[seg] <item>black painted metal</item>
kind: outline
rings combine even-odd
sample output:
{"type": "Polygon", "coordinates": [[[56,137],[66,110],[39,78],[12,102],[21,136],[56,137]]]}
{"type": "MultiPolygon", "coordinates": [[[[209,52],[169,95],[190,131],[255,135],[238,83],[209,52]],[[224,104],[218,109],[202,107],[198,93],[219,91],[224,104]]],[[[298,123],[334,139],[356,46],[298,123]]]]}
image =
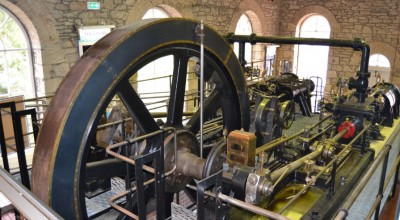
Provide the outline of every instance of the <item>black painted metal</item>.
{"type": "MultiPolygon", "coordinates": [[[[148,154],[135,159],[136,165],[135,164],[136,183],[137,191],[136,189],[137,199],[138,215],[139,219],[146,219],[146,199],[149,198],[149,195],[145,195],[145,186],[143,185],[146,180],[144,175],[145,171],[142,168],[143,165],[153,162],[157,160],[157,158],[160,158],[160,150],[148,154]]],[[[155,176],[155,180],[156,186],[158,183],[156,182],[161,181],[159,178],[161,174],[162,176],[164,171],[157,170],[156,168],[156,172],[160,172],[160,174],[155,176]]],[[[163,192],[160,192],[160,186],[158,186],[158,190],[156,189],[157,193],[161,193],[160,195],[156,195],[162,197],[163,192]]]]}
{"type": "Polygon", "coordinates": [[[184,55],[175,55],[174,58],[174,74],[172,79],[171,88],[170,98],[168,108],[168,113],[166,125],[170,126],[182,126],[183,107],[184,105],[185,90],[187,74],[187,69],[189,57],[184,55]]]}
{"type": "Polygon", "coordinates": [[[17,111],[14,113],[15,117],[13,119],[15,125],[14,130],[15,130],[15,134],[17,153],[19,166],[20,170],[21,180],[22,184],[29,189],[31,188],[30,185],[29,174],[26,160],[25,149],[24,138],[23,134],[21,117],[23,117],[28,115],[32,116],[31,117],[34,133],[34,137],[35,141],[36,141],[38,130],[37,123],[36,110],[34,109],[30,109],[26,110],[17,111]]]}
{"type": "MultiPolygon", "coordinates": [[[[133,167],[133,166],[126,162],[125,184],[125,188],[129,190],[132,186],[131,181],[131,174],[133,167]]],[[[126,197],[126,203],[125,208],[126,206],[129,211],[133,211],[132,208],[131,194],[127,194],[126,197]]],[[[126,140],[125,126],[125,122],[124,120],[121,124],[121,130],[122,134],[121,135],[123,140],[126,140]]],[[[129,148],[124,148],[124,150],[125,156],[129,158],[130,156],[130,148],[128,147],[129,148]]]]}
{"type": "Polygon", "coordinates": [[[159,129],[159,127],[141,99],[131,85],[128,80],[124,80],[124,81],[120,83],[119,91],[118,92],[119,96],[134,120],[141,130],[146,133],[150,133],[159,129]]]}
{"type": "Polygon", "coordinates": [[[144,159],[151,158],[151,156],[153,155],[149,154],[137,159],[136,162],[135,170],[136,176],[136,183],[137,189],[136,193],[137,195],[137,199],[138,215],[139,219],[145,219],[146,217],[146,207],[144,191],[144,186],[143,186],[145,179],[144,181],[144,177],[142,167],[145,163],[143,161],[144,159]]]}
{"type": "MultiPolygon", "coordinates": [[[[222,92],[218,90],[213,90],[211,93],[203,103],[204,107],[204,113],[203,111],[204,118],[207,118],[218,109],[221,105],[222,92]]],[[[199,129],[200,121],[199,119],[200,117],[200,112],[196,111],[195,113],[186,125],[187,129],[196,134],[199,129]]]]}
{"type": "Polygon", "coordinates": [[[333,164],[331,173],[331,177],[330,181],[329,190],[327,196],[331,198],[332,196],[333,198],[333,196],[335,192],[334,193],[335,183],[337,167],[337,160],[335,160],[335,162],[333,164]]]}
{"type": "MultiPolygon", "coordinates": [[[[39,128],[38,125],[36,111],[35,109],[30,109],[26,110],[16,111],[16,102],[9,102],[0,104],[0,109],[9,108],[12,120],[14,136],[17,152],[19,166],[21,177],[22,184],[30,190],[30,185],[29,176],[26,159],[25,152],[24,135],[23,133],[21,117],[28,115],[32,116],[31,117],[31,121],[33,129],[34,138],[36,142],[36,140],[39,128]]],[[[9,172],[10,171],[8,159],[7,154],[4,130],[2,119],[0,117],[0,137],[1,151],[3,159],[4,168],[9,172]]]]}
{"type": "Polygon", "coordinates": [[[335,47],[344,47],[351,48],[356,51],[361,51],[362,55],[361,54],[360,70],[357,74],[358,78],[357,80],[353,79],[351,85],[349,85],[349,88],[355,88],[357,92],[355,94],[359,102],[364,102],[366,97],[366,93],[368,86],[368,79],[370,75],[368,71],[370,49],[369,45],[365,42],[358,38],[351,40],[328,39],[308,38],[299,38],[279,37],[257,36],[255,34],[249,35],[236,35],[230,34],[225,37],[228,42],[232,43],[236,42],[241,43],[266,43],[287,44],[310,45],[330,46],[335,47]]]}
{"type": "MultiPolygon", "coordinates": [[[[2,116],[0,116],[0,136],[1,154],[3,162],[3,166],[6,171],[9,172],[10,172],[9,164],[8,160],[7,149],[5,138],[3,123],[2,116]]],[[[0,104],[0,111],[4,108],[4,104],[0,104]]]]}
{"type": "MultiPolygon", "coordinates": [[[[389,153],[385,156],[385,157],[384,161],[382,165],[382,169],[380,181],[379,185],[378,194],[377,196],[382,196],[383,198],[383,193],[385,181],[386,174],[388,163],[389,157],[389,153]]],[[[379,200],[378,204],[375,210],[375,215],[374,219],[377,220],[379,220],[379,216],[380,210],[381,200],[379,200]]],[[[389,145],[385,147],[389,147],[389,151],[392,147],[393,146],[389,145]]]]}
{"type": "MultiPolygon", "coordinates": [[[[155,173],[154,175],[156,180],[155,183],[156,207],[156,211],[157,219],[159,220],[163,220],[171,215],[171,208],[169,207],[166,208],[165,206],[170,204],[171,203],[173,199],[173,194],[172,196],[172,200],[170,198],[166,199],[164,187],[165,186],[164,169],[164,150],[165,144],[163,144],[163,145],[155,154],[154,163],[155,161],[155,173]]],[[[166,132],[162,132],[162,138],[164,141],[166,132]]]]}
{"type": "Polygon", "coordinates": [[[239,52],[238,57],[239,61],[242,66],[242,67],[246,64],[245,55],[245,44],[246,43],[242,42],[237,43],[239,44],[239,52]]]}
{"type": "MultiPolygon", "coordinates": [[[[393,180],[393,184],[390,195],[392,197],[396,196],[395,195],[396,190],[397,186],[398,179],[399,177],[400,163],[398,164],[397,165],[397,166],[394,179],[393,180]]],[[[399,157],[400,156],[400,152],[399,152],[397,157],[399,157]]]]}
{"type": "MultiPolygon", "coordinates": [[[[209,216],[205,217],[205,206],[204,201],[206,201],[205,192],[207,190],[213,187],[217,189],[221,187],[222,183],[222,170],[202,180],[197,183],[197,219],[200,220],[208,219],[211,217],[209,216]]],[[[218,216],[219,214],[219,209],[222,207],[216,205],[215,208],[215,215],[218,216]]]]}
{"type": "MultiPolygon", "coordinates": [[[[60,112],[59,109],[71,109],[51,123],[53,116],[46,115],[42,127],[35,154],[39,152],[54,152],[54,157],[49,159],[55,163],[38,164],[39,168],[33,170],[48,169],[51,175],[37,173],[37,178],[41,180],[35,183],[37,191],[44,190],[51,193],[50,205],[65,218],[71,219],[75,218],[82,219],[87,218],[87,212],[85,208],[85,201],[81,188],[85,180],[87,155],[95,137],[95,129],[99,123],[101,116],[116,93],[122,94],[124,102],[131,114],[136,115],[142,130],[148,133],[156,128],[156,124],[153,118],[148,117],[148,110],[142,107],[142,101],[133,96],[137,95],[128,83],[128,79],[142,67],[152,61],[162,56],[179,54],[183,52],[195,57],[199,57],[199,42],[194,32],[197,22],[183,19],[165,19],[140,21],[116,30],[96,43],[71,70],[58,91],[71,91],[69,96],[70,103],[65,103],[65,94],[57,93],[54,97],[48,111],[60,112]],[[56,143],[48,143],[46,137],[54,134],[53,130],[57,131],[56,143]],[[88,67],[90,71],[82,73],[82,67],[88,67]],[[81,89],[75,90],[70,88],[78,84],[81,89]],[[85,80],[76,81],[84,73],[85,80]],[[169,33],[156,35],[154,33],[169,33]],[[131,100],[135,98],[138,102],[131,100]]],[[[244,128],[246,131],[249,126],[249,107],[244,78],[239,63],[233,54],[230,45],[216,32],[206,26],[205,33],[207,37],[204,42],[205,50],[205,62],[213,68],[213,79],[218,86],[217,98],[209,100],[212,109],[216,106],[222,106],[225,126],[229,130],[244,128]]],[[[198,117],[192,117],[190,131],[198,131],[198,117]]],[[[157,144],[153,144],[153,150],[157,149],[157,144]]],[[[125,172],[125,165],[121,167],[125,172]]]]}

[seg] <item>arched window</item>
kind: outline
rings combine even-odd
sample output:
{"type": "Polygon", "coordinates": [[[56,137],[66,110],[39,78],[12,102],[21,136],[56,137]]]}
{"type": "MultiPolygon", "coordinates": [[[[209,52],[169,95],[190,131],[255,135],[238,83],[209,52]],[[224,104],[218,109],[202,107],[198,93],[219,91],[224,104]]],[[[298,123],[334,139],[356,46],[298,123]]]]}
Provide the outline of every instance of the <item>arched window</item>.
{"type": "MultiPolygon", "coordinates": [[[[240,35],[249,35],[253,33],[252,26],[251,22],[249,18],[246,14],[242,14],[236,25],[235,34],[240,35]]],[[[248,43],[246,43],[245,46],[245,57],[244,57],[248,64],[252,62],[252,46],[248,43]]],[[[239,52],[239,45],[240,44],[236,43],[234,45],[234,50],[236,55],[238,56],[239,52]]]]}
{"type": "MultiPolygon", "coordinates": [[[[329,47],[322,46],[299,45],[297,53],[295,57],[297,59],[295,71],[301,77],[308,78],[312,76],[319,76],[325,81],[326,77],[329,47]]],[[[328,21],[323,16],[317,15],[313,15],[306,18],[300,25],[298,33],[298,37],[313,38],[330,38],[330,26],[328,21]]]]}
{"type": "Polygon", "coordinates": [[[168,18],[169,16],[167,12],[161,8],[159,7],[154,7],[156,8],[152,8],[148,10],[142,18],[142,19],[155,18],[168,18]]]}
{"type": "Polygon", "coordinates": [[[373,86],[374,85],[378,82],[389,82],[390,80],[390,63],[389,61],[384,55],[380,54],[374,54],[370,56],[369,63],[369,70],[371,73],[371,75],[369,79],[369,87],[373,86]]]}
{"type": "MultiPolygon", "coordinates": [[[[329,47],[325,46],[299,45],[295,47],[294,66],[294,72],[301,78],[309,78],[313,80],[317,87],[315,88],[317,96],[312,101],[312,110],[317,111],[316,107],[319,99],[323,96],[324,88],[326,83],[329,49],[329,47]]],[[[297,27],[297,36],[307,38],[330,38],[330,26],[328,20],[324,17],[320,15],[315,14],[305,18],[297,27]]]]}
{"type": "MultiPolygon", "coordinates": [[[[153,109],[155,111],[165,110],[166,103],[161,101],[166,98],[145,98],[148,97],[155,97],[155,94],[159,95],[166,94],[170,89],[170,81],[169,76],[172,75],[173,67],[173,55],[162,57],[148,64],[139,70],[137,76],[137,90],[143,100],[147,103],[156,103],[149,105],[149,109],[153,109]]],[[[170,17],[168,13],[160,7],[155,7],[148,10],[142,18],[142,19],[159,18],[166,18],[170,17]]]]}
{"type": "Polygon", "coordinates": [[[35,93],[33,78],[30,44],[26,33],[20,22],[18,20],[14,15],[4,8],[0,6],[0,98],[24,95],[25,98],[30,98],[34,97],[35,93]]]}

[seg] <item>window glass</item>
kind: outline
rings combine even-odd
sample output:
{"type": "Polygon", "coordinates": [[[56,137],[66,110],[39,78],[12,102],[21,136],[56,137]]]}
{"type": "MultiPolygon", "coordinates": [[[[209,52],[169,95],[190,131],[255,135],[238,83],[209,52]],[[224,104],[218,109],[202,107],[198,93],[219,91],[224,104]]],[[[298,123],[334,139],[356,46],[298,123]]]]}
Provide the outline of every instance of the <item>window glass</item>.
{"type": "MultiPolygon", "coordinates": [[[[301,78],[305,78],[313,80],[316,86],[315,91],[315,95],[312,101],[312,111],[318,111],[317,106],[318,101],[323,95],[325,87],[327,75],[328,59],[329,51],[329,47],[325,46],[321,46],[299,45],[295,53],[294,72],[301,78]]],[[[297,36],[305,38],[330,38],[330,27],[329,23],[326,18],[320,15],[311,15],[302,22],[298,28],[299,31],[297,36]]]]}
{"type": "Polygon", "coordinates": [[[369,79],[369,87],[373,87],[376,83],[381,82],[390,82],[390,63],[389,61],[384,55],[380,54],[374,54],[370,56],[369,63],[369,71],[371,75],[369,79]]]}
{"type": "MultiPolygon", "coordinates": [[[[235,34],[240,35],[249,35],[253,33],[252,26],[249,18],[246,14],[242,14],[236,26],[235,33],[235,34]]],[[[248,62],[246,63],[251,63],[252,59],[252,45],[248,43],[246,43],[245,46],[245,60],[248,62]]],[[[234,45],[234,50],[236,55],[238,56],[239,52],[239,45],[240,44],[236,43],[234,45]]]]}
{"type": "Polygon", "coordinates": [[[0,7],[0,97],[9,97],[23,95],[27,98],[31,98],[34,97],[35,92],[34,88],[29,46],[29,42],[22,26],[16,18],[9,12],[5,9],[0,7]]]}

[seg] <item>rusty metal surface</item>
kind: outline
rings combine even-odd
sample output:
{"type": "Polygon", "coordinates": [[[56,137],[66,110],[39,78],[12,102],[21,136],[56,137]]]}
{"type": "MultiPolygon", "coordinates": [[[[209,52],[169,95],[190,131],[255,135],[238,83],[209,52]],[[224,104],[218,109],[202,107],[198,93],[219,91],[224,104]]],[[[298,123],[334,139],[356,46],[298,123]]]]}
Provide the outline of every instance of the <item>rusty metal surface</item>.
{"type": "Polygon", "coordinates": [[[256,136],[252,133],[237,130],[232,132],[228,135],[227,144],[227,161],[230,166],[241,165],[250,166],[254,166],[255,164],[256,139],[256,136]]]}

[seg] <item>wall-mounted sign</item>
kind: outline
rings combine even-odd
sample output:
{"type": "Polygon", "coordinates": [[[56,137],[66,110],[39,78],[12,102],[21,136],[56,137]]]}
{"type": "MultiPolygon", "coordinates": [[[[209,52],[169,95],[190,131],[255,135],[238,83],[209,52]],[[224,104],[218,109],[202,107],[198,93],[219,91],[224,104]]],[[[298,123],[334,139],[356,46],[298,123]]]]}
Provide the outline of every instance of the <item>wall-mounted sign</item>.
{"type": "Polygon", "coordinates": [[[79,52],[81,56],[91,45],[92,45],[100,39],[106,35],[111,32],[111,30],[116,27],[113,25],[100,25],[98,26],[85,26],[79,27],[78,31],[79,33],[79,52]]]}
{"type": "Polygon", "coordinates": [[[97,41],[106,35],[111,32],[112,28],[116,27],[112,25],[101,25],[99,26],[84,26],[79,28],[79,41],[82,42],[95,42],[97,41]]]}
{"type": "Polygon", "coordinates": [[[87,9],[90,10],[100,10],[101,6],[100,7],[100,2],[87,2],[87,9]]]}

